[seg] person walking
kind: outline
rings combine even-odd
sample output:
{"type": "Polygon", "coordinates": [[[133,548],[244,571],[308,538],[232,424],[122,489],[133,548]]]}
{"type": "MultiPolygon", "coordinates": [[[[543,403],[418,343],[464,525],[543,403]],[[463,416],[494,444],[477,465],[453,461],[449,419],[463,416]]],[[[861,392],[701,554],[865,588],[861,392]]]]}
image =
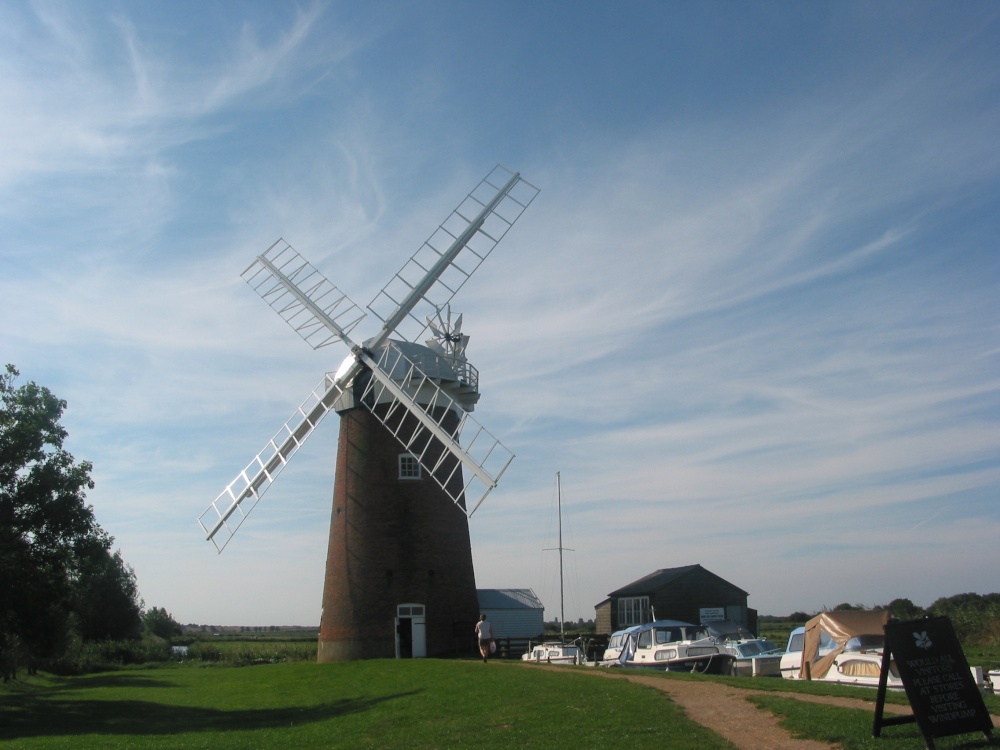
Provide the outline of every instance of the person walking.
{"type": "Polygon", "coordinates": [[[478,623],[476,624],[475,629],[478,639],[479,649],[482,657],[483,663],[487,663],[487,660],[490,653],[490,649],[493,638],[492,625],[487,619],[487,615],[482,613],[478,623]]]}

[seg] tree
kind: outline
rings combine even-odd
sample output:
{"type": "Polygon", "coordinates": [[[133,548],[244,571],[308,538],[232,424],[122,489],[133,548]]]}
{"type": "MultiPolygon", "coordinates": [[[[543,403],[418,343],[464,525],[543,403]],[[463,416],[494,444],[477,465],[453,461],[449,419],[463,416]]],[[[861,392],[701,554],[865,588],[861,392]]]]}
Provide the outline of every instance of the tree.
{"type": "Polygon", "coordinates": [[[932,603],[928,608],[928,613],[938,616],[947,616],[951,621],[960,640],[966,642],[994,645],[1000,630],[1000,594],[992,593],[985,596],[970,592],[941,598],[932,603]]]}
{"type": "Polygon", "coordinates": [[[907,598],[898,598],[891,601],[888,605],[888,609],[892,617],[901,620],[908,620],[920,618],[925,614],[924,610],[907,598]]]}
{"type": "MultiPolygon", "coordinates": [[[[939,598],[928,607],[928,611],[940,616],[942,615],[954,618],[968,612],[983,612],[989,608],[990,602],[988,598],[972,592],[939,598]]],[[[987,595],[991,597],[996,595],[987,595]]]]}
{"type": "Polygon", "coordinates": [[[143,624],[149,633],[166,639],[183,634],[183,630],[165,608],[152,607],[143,617],[143,624]]]}
{"type": "Polygon", "coordinates": [[[143,602],[140,598],[134,570],[125,563],[119,550],[112,553],[102,544],[91,544],[78,551],[79,563],[79,573],[75,588],[74,610],[77,614],[80,634],[86,640],[132,640],[140,637],[142,628],[142,612],[143,602]]]}
{"type": "Polygon", "coordinates": [[[72,614],[88,583],[88,560],[99,559],[101,549],[107,555],[112,539],[97,525],[92,508],[85,503],[86,491],[93,488],[90,462],[76,462],[63,446],[67,433],[59,422],[67,405],[48,390],[31,382],[16,387],[19,371],[10,364],[0,376],[0,662],[5,680],[22,664],[60,655],[68,642],[72,614]]]}

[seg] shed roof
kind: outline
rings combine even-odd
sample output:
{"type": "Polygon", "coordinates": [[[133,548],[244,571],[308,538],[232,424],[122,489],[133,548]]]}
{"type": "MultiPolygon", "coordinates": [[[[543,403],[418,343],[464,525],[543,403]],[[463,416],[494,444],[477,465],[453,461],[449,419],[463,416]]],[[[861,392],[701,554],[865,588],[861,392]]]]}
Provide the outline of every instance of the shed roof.
{"type": "Polygon", "coordinates": [[[477,593],[480,609],[544,609],[543,604],[531,589],[477,589],[477,593]]]}
{"type": "Polygon", "coordinates": [[[616,597],[647,594],[665,587],[684,576],[700,571],[725,583],[745,595],[749,594],[740,588],[704,568],[699,564],[657,570],[609,594],[608,597],[616,597]]]}

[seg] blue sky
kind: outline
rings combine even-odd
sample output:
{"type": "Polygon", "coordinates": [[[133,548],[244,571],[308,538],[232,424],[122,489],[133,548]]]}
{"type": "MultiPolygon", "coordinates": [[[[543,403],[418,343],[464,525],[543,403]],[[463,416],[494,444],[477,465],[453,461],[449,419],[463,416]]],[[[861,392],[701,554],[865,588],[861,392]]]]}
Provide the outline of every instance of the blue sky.
{"type": "Polygon", "coordinates": [[[567,618],[588,617],[607,593],[658,568],[699,563],[743,588],[763,615],[906,597],[925,607],[940,596],[1000,589],[1000,251],[1000,7],[993,3],[577,3],[99,3],[7,2],[0,6],[0,354],[65,400],[70,452],[94,463],[96,517],[136,571],[146,605],[166,607],[181,622],[258,625],[318,623],[337,436],[336,416],[323,423],[220,557],[194,520],[347,352],[309,349],[238,277],[257,255],[282,236],[358,303],[366,303],[485,174],[500,162],[542,189],[537,199],[455,300],[482,383],[476,417],[518,456],[471,524],[478,586],[535,588],[553,617],[559,612],[554,473],[563,477],[567,618]]]}

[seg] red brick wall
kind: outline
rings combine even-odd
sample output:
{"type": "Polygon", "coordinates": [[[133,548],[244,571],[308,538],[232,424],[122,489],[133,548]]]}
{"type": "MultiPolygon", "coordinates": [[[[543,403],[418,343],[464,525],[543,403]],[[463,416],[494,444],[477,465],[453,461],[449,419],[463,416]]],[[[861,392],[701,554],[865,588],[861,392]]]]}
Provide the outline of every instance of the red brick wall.
{"type": "Polygon", "coordinates": [[[398,480],[398,456],[404,448],[363,406],[342,413],[320,634],[319,661],[390,657],[395,653],[394,621],[397,604],[416,603],[425,605],[427,656],[443,655],[472,644],[472,627],[479,616],[467,517],[429,476],[419,480],[398,480]]]}

